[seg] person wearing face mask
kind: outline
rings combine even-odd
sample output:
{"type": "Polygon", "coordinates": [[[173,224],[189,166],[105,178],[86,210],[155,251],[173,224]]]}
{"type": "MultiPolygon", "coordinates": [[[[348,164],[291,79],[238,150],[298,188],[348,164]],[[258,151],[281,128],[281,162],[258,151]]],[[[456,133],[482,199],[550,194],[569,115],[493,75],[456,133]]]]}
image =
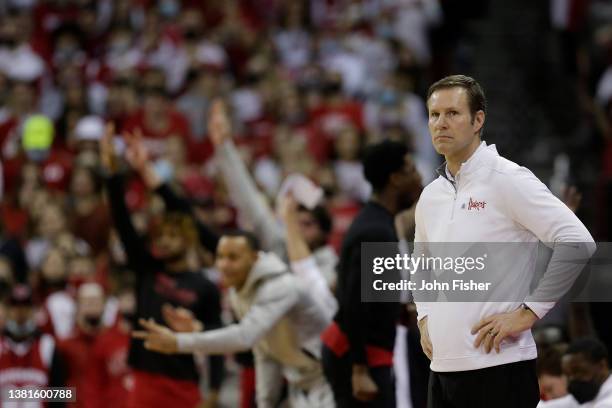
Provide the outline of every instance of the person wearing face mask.
{"type": "Polygon", "coordinates": [[[582,338],[571,343],[562,359],[562,366],[563,372],[567,378],[567,389],[570,394],[562,398],[546,401],[541,401],[536,408],[612,408],[612,378],[610,374],[607,349],[599,340],[592,338],[582,338]]]}
{"type": "Polygon", "coordinates": [[[102,318],[105,306],[105,295],[101,286],[96,283],[86,283],[79,287],[76,298],[76,325],[71,336],[57,344],[66,361],[67,371],[67,385],[76,388],[77,399],[74,406],[83,407],[94,397],[88,392],[84,374],[89,367],[91,354],[98,336],[103,331],[102,318]]]}
{"type": "Polygon", "coordinates": [[[96,396],[89,401],[88,408],[93,408],[109,406],[120,408],[126,407],[129,393],[133,388],[134,383],[132,370],[129,366],[127,357],[129,351],[130,335],[135,315],[136,300],[133,288],[122,285],[117,294],[119,306],[119,311],[116,324],[99,335],[93,348],[90,362],[86,375],[86,386],[90,391],[89,395],[96,396]]]}
{"type": "MultiPolygon", "coordinates": [[[[7,320],[0,338],[0,389],[19,387],[61,387],[65,385],[64,361],[58,352],[53,337],[39,332],[34,317],[34,307],[31,288],[27,285],[19,284],[13,287],[8,301],[7,320]]],[[[46,406],[63,406],[63,404],[53,403],[46,406]]],[[[32,407],[43,406],[40,404],[32,403],[32,407]]]]}

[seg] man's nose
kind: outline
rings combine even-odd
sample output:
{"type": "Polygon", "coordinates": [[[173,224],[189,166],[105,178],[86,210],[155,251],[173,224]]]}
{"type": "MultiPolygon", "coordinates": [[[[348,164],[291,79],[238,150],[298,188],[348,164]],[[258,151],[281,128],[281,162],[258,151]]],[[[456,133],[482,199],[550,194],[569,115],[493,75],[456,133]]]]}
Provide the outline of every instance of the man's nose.
{"type": "Polygon", "coordinates": [[[434,128],[437,129],[443,129],[447,128],[447,121],[444,115],[439,115],[435,120],[434,124],[434,128]]]}

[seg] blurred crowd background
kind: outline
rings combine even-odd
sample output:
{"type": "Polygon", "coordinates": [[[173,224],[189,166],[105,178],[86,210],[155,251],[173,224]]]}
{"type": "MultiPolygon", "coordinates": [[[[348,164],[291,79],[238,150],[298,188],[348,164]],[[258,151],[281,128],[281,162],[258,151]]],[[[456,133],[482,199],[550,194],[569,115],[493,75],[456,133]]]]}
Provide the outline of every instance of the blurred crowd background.
{"type": "MultiPolygon", "coordinates": [[[[461,73],[475,77],[483,85],[489,105],[483,140],[495,144],[502,155],[533,170],[559,197],[567,186],[575,186],[583,197],[576,212],[598,241],[610,241],[612,222],[609,209],[612,193],[612,0],[470,0],[203,0],[4,0],[0,2],[0,159],[3,177],[0,210],[0,300],[5,302],[17,281],[32,285],[39,329],[55,336],[65,350],[86,351],[94,341],[79,342],[75,335],[91,338],[128,319],[133,311],[133,277],[125,267],[125,255],[115,233],[103,191],[97,144],[108,121],[114,122],[118,132],[141,129],[158,172],[195,206],[197,218],[219,231],[245,226],[219,177],[212,144],[207,135],[207,118],[212,99],[223,98],[230,110],[235,143],[264,196],[272,203],[285,176],[298,171],[323,186],[333,223],[330,243],[338,250],[344,232],[372,190],[361,173],[360,153],[365,145],[386,139],[401,141],[410,147],[424,183],[431,181],[441,160],[431,146],[425,100],[428,85],[448,74],[461,73]],[[105,305],[101,321],[87,323],[80,300],[92,307],[100,297],[105,305]],[[90,287],[81,298],[76,296],[81,285],[97,281],[104,293],[90,287]]],[[[134,176],[125,195],[136,225],[143,233],[162,206],[134,176]]],[[[569,321],[564,313],[547,327],[540,340],[556,343],[570,340],[569,321]]],[[[598,335],[611,346],[610,328],[596,326],[608,309],[606,304],[586,308],[598,335]]],[[[128,373],[124,351],[100,356],[102,364],[112,361],[117,372],[128,373]]],[[[4,325],[6,305],[0,303],[0,328],[4,325]]],[[[77,383],[82,372],[71,373],[77,383]]]]}

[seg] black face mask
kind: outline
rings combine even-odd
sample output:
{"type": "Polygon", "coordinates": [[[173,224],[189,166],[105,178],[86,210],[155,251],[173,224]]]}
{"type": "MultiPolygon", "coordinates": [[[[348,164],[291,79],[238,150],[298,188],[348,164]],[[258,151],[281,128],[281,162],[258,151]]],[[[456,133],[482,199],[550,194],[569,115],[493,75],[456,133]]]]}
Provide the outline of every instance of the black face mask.
{"type": "Polygon", "coordinates": [[[581,381],[573,380],[568,383],[568,392],[575,398],[578,403],[582,404],[593,400],[597,395],[601,386],[602,385],[593,380],[589,381],[581,381]]]}
{"type": "Polygon", "coordinates": [[[86,316],[85,319],[86,323],[91,327],[93,328],[97,328],[100,324],[101,318],[100,316],[95,316],[91,315],[93,316],[86,316]]]}

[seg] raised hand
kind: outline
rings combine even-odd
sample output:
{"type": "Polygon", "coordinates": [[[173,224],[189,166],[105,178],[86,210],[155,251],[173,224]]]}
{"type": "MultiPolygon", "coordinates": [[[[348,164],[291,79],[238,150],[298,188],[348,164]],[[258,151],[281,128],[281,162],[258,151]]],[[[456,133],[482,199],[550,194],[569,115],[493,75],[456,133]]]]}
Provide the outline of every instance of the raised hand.
{"type": "Polygon", "coordinates": [[[221,99],[217,99],[212,103],[208,126],[208,132],[214,146],[216,147],[222,145],[225,140],[229,140],[231,137],[231,127],[224,103],[221,99]]]}
{"type": "Polygon", "coordinates": [[[135,331],[131,334],[133,338],[144,340],[144,347],[148,350],[166,354],[173,354],[178,352],[178,341],[175,333],[166,327],[159,325],[152,319],[139,319],[139,324],[146,330],[139,331],[135,331]]]}
{"type": "Polygon", "coordinates": [[[126,153],[126,159],[132,168],[142,174],[149,162],[150,156],[148,150],[144,144],[142,132],[140,129],[136,129],[133,133],[124,132],[123,136],[127,146],[126,153]]]}
{"type": "Polygon", "coordinates": [[[294,197],[289,193],[284,195],[278,199],[278,204],[277,210],[278,214],[286,223],[292,220],[294,220],[297,214],[298,204],[294,197]]]}
{"type": "Polygon", "coordinates": [[[198,321],[190,310],[180,307],[174,307],[168,304],[164,304],[162,308],[162,314],[167,325],[173,330],[177,332],[187,332],[202,331],[203,327],[202,322],[198,321]]]}
{"type": "Polygon", "coordinates": [[[102,166],[107,172],[111,173],[115,173],[118,169],[117,158],[115,150],[114,141],[115,128],[114,123],[110,122],[106,124],[105,132],[100,142],[100,159],[102,166]]]}

